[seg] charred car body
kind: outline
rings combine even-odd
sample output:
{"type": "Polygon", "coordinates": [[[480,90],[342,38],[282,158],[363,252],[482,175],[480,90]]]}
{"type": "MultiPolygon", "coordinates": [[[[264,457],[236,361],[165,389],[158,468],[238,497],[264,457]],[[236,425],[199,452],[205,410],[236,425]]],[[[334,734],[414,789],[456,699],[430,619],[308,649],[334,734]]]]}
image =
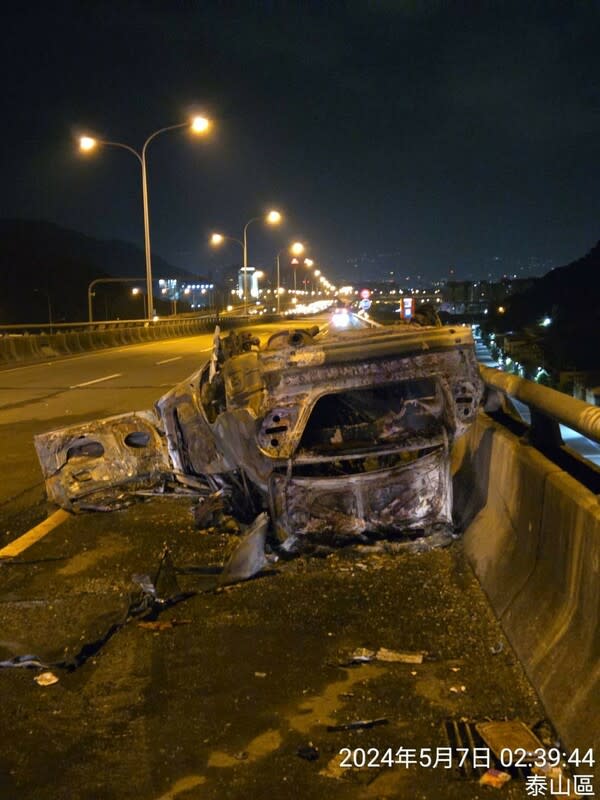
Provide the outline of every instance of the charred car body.
{"type": "Polygon", "coordinates": [[[305,537],[344,540],[368,536],[385,537],[408,533],[423,535],[451,522],[451,488],[449,451],[454,439],[465,431],[477,413],[482,391],[470,328],[401,324],[373,329],[319,332],[318,328],[278,331],[262,345],[249,332],[215,335],[211,361],[160,399],[153,410],[122,415],[37,436],[35,442],[50,500],[73,511],[120,508],[141,495],[183,490],[202,495],[221,490],[229,497],[232,513],[251,515],[268,508],[276,537],[283,542],[305,537]]]}

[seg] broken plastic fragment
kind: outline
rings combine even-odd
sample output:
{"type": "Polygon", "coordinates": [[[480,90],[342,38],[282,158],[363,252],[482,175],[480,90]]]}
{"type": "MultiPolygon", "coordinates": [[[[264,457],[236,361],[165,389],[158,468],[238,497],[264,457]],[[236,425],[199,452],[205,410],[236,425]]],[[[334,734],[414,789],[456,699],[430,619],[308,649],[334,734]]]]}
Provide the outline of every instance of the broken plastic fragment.
{"type": "Polygon", "coordinates": [[[357,648],[352,654],[351,659],[353,663],[364,663],[372,661],[375,657],[375,651],[365,648],[357,648]]]}
{"type": "Polygon", "coordinates": [[[506,772],[492,768],[487,770],[481,777],[479,781],[480,784],[490,786],[499,789],[506,783],[511,780],[511,775],[506,772]]]}

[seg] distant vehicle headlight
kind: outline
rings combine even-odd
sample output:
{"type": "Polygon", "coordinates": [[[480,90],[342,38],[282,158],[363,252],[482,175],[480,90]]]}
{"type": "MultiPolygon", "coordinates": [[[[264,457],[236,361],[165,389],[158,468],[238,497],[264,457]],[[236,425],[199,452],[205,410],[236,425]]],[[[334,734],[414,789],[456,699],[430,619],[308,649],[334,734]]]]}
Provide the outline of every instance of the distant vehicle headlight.
{"type": "Polygon", "coordinates": [[[332,322],[335,327],[342,328],[348,327],[350,323],[350,316],[347,310],[341,309],[335,312],[332,317],[332,322]]]}

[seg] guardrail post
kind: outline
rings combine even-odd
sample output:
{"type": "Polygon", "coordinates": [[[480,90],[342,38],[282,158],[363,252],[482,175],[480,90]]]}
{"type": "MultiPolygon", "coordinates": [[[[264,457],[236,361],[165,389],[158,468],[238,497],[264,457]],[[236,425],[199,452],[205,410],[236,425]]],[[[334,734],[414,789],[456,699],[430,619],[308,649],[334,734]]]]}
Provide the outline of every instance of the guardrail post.
{"type": "Polygon", "coordinates": [[[543,452],[550,450],[559,450],[564,444],[560,430],[560,425],[556,420],[543,414],[534,408],[530,408],[531,418],[530,428],[525,437],[528,442],[543,452]]]}

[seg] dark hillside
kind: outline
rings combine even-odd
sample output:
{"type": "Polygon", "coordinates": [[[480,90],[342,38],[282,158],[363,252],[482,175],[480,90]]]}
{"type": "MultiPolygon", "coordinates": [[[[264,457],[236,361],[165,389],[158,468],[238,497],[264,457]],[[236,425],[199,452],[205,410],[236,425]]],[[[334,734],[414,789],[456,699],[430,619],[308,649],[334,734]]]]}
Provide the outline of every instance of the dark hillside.
{"type": "MultiPolygon", "coordinates": [[[[0,220],[0,272],[3,290],[0,299],[0,324],[48,322],[48,297],[50,302],[53,321],[87,321],[87,289],[92,280],[105,277],[141,277],[140,286],[145,286],[145,259],[143,250],[122,241],[101,241],[44,221],[24,220],[0,220]]],[[[100,286],[94,299],[96,317],[139,317],[140,299],[131,298],[131,284],[110,284],[105,287],[100,286]]],[[[171,266],[158,256],[153,254],[153,278],[172,277],[190,278],[191,274],[171,266]]]]}
{"type": "Polygon", "coordinates": [[[520,331],[526,328],[539,331],[540,343],[550,365],[557,370],[595,370],[600,368],[600,241],[585,256],[565,266],[553,269],[536,282],[535,286],[505,301],[506,313],[503,318],[496,317],[496,328],[505,330],[520,331]],[[551,318],[551,324],[546,328],[541,328],[538,323],[545,317],[551,318]]]}

